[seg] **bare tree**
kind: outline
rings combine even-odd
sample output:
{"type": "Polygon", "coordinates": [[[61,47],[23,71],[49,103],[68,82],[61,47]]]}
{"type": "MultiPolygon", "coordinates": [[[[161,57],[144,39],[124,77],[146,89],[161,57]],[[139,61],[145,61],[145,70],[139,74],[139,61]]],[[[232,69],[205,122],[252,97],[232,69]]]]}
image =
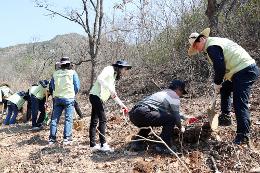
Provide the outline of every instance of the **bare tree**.
{"type": "Polygon", "coordinates": [[[208,0],[208,2],[207,9],[205,13],[208,18],[210,26],[210,27],[212,30],[212,32],[214,35],[218,33],[218,17],[224,6],[228,1],[227,0],[223,0],[218,3],[217,0],[208,0]]]}
{"type": "Polygon", "coordinates": [[[89,46],[88,53],[90,55],[90,59],[88,59],[86,54],[82,56],[85,56],[76,64],[80,64],[84,62],[91,62],[91,83],[90,87],[88,91],[89,91],[93,84],[96,73],[95,72],[96,65],[98,53],[99,53],[99,49],[101,36],[102,23],[103,15],[103,0],[81,0],[82,6],[82,11],[76,10],[70,10],[69,12],[65,13],[59,12],[56,10],[49,7],[48,3],[40,1],[41,0],[36,0],[35,3],[37,7],[39,7],[43,8],[49,12],[51,14],[47,14],[53,16],[57,15],[68,20],[72,22],[74,22],[81,26],[88,37],[88,42],[89,46]],[[90,18],[93,11],[94,13],[94,18],[93,23],[90,18]]]}

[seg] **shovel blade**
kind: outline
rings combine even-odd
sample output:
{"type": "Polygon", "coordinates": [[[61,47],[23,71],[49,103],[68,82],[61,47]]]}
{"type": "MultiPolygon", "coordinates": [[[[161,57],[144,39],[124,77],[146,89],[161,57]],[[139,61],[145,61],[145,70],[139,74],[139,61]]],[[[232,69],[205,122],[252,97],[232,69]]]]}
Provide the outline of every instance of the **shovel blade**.
{"type": "Polygon", "coordinates": [[[208,109],[207,112],[210,125],[212,130],[215,131],[218,127],[219,122],[218,121],[218,115],[215,111],[215,109],[208,109]]]}

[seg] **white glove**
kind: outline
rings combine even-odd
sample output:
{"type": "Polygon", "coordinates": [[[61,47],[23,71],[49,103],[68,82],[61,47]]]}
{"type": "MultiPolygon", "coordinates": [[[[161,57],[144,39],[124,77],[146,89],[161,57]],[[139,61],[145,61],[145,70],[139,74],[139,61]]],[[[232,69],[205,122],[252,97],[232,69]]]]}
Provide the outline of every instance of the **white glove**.
{"type": "Polygon", "coordinates": [[[218,93],[216,94],[220,93],[220,90],[222,86],[221,84],[219,85],[218,85],[214,83],[214,87],[215,93],[218,93]]]}
{"type": "Polygon", "coordinates": [[[181,127],[181,133],[184,133],[185,131],[185,127],[181,127]]]}

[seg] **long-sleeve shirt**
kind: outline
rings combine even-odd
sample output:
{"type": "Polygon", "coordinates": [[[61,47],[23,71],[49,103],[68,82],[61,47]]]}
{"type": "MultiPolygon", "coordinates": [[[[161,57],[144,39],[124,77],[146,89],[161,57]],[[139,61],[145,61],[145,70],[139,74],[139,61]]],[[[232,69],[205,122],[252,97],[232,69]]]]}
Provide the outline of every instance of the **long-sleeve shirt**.
{"type": "Polygon", "coordinates": [[[218,85],[220,85],[223,81],[226,69],[224,58],[224,56],[223,51],[221,47],[216,45],[212,45],[214,46],[210,46],[207,48],[207,52],[213,64],[213,68],[215,73],[214,79],[214,83],[218,85]]]}
{"type": "Polygon", "coordinates": [[[175,122],[178,128],[180,129],[181,127],[181,121],[179,109],[180,104],[180,100],[178,94],[177,96],[176,92],[170,89],[168,89],[152,94],[151,96],[147,97],[136,104],[139,105],[145,105],[150,107],[160,112],[161,113],[165,113],[170,115],[168,116],[172,116],[175,118],[175,122]]]}

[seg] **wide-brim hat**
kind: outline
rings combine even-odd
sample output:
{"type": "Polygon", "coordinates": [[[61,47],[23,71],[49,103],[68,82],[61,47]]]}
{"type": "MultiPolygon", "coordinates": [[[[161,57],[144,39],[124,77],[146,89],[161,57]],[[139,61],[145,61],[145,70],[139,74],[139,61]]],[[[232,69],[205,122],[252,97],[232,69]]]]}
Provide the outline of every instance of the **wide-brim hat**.
{"type": "Polygon", "coordinates": [[[190,46],[188,51],[188,55],[191,56],[196,54],[199,53],[193,46],[195,41],[196,41],[198,37],[202,35],[206,37],[209,37],[210,32],[210,28],[207,28],[203,30],[200,34],[195,32],[196,33],[191,33],[190,37],[189,35],[189,40],[190,46]]]}
{"type": "Polygon", "coordinates": [[[131,69],[132,67],[133,66],[129,65],[127,61],[123,60],[118,60],[113,64],[112,65],[112,66],[122,68],[122,67],[126,67],[127,69],[131,69]]]}
{"type": "Polygon", "coordinates": [[[69,59],[69,57],[62,57],[60,61],[60,65],[69,64],[71,63],[69,59]]]}

